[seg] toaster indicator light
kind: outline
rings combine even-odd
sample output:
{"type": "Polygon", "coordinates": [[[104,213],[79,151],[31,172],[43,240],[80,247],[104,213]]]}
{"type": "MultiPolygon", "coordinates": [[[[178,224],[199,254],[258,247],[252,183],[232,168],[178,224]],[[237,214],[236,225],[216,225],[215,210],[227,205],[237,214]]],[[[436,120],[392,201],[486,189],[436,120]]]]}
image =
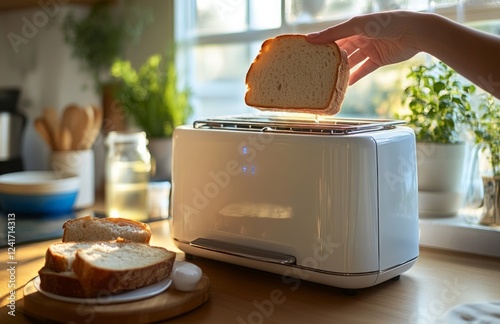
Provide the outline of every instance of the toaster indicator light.
{"type": "Polygon", "coordinates": [[[242,167],[242,172],[246,174],[247,172],[247,171],[253,175],[255,175],[256,170],[255,165],[253,165],[250,167],[249,167],[245,165],[243,166],[242,167]]]}
{"type": "Polygon", "coordinates": [[[245,146],[243,146],[242,151],[243,155],[246,155],[248,151],[247,147],[245,146]]]}

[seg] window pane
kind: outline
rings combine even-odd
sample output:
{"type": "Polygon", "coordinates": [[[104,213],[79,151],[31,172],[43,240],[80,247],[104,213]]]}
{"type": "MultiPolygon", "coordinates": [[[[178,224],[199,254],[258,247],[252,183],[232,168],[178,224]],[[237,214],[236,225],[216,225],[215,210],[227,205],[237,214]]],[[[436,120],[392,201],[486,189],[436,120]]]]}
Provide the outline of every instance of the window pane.
{"type": "Polygon", "coordinates": [[[250,29],[258,30],[261,29],[270,29],[279,28],[281,25],[281,0],[250,0],[250,29]]]}
{"type": "Polygon", "coordinates": [[[287,0],[286,11],[287,22],[292,24],[295,23],[307,23],[328,20],[336,20],[343,19],[366,12],[368,0],[335,0],[287,0]]]}
{"type": "Polygon", "coordinates": [[[247,17],[248,9],[246,0],[196,0],[196,19],[197,33],[201,35],[220,33],[231,33],[244,31],[248,28],[247,21],[247,17]]]}
{"type": "MultiPolygon", "coordinates": [[[[356,15],[372,12],[401,9],[410,10],[426,10],[429,5],[429,0],[350,0],[286,0],[286,12],[287,22],[291,24],[300,24],[333,20],[343,20],[356,15]]],[[[455,0],[438,0],[434,2],[440,3],[444,2],[448,3],[455,0]]]]}
{"type": "Polygon", "coordinates": [[[196,79],[197,83],[217,81],[237,80],[241,82],[249,65],[249,45],[244,43],[237,43],[239,44],[221,45],[222,44],[214,45],[197,46],[195,49],[195,65],[194,70],[196,74],[196,79]]]}

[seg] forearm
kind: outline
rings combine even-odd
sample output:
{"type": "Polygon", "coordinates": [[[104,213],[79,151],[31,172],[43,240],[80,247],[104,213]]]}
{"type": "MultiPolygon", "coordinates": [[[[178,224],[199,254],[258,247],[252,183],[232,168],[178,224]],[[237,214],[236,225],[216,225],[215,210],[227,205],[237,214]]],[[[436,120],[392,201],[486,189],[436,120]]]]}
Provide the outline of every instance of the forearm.
{"type": "Polygon", "coordinates": [[[417,41],[421,50],[428,53],[442,61],[454,69],[460,74],[478,86],[489,92],[496,97],[500,99],[500,37],[475,30],[437,15],[427,14],[418,22],[418,31],[417,41]]]}

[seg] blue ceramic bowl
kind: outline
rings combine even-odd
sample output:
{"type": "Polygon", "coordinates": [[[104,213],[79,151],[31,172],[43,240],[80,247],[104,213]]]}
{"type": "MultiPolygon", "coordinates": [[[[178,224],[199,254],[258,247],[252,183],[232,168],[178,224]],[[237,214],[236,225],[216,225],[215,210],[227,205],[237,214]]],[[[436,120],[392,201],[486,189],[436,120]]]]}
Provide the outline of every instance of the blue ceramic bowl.
{"type": "Polygon", "coordinates": [[[40,214],[60,214],[72,211],[79,189],[80,182],[78,176],[74,175],[59,177],[55,172],[49,171],[25,171],[21,172],[10,173],[0,176],[0,206],[3,211],[7,213],[40,214]]]}

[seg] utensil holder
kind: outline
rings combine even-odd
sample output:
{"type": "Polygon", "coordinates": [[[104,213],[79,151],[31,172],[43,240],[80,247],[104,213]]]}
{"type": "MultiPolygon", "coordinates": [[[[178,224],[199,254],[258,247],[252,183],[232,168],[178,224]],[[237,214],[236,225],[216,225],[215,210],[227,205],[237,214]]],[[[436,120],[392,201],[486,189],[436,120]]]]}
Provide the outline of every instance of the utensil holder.
{"type": "Polygon", "coordinates": [[[93,205],[95,200],[94,169],[94,152],[90,148],[89,150],[69,151],[56,151],[51,153],[50,160],[50,165],[57,175],[63,176],[66,173],[73,173],[79,175],[81,186],[74,207],[75,209],[79,209],[89,207],[93,205]]]}

